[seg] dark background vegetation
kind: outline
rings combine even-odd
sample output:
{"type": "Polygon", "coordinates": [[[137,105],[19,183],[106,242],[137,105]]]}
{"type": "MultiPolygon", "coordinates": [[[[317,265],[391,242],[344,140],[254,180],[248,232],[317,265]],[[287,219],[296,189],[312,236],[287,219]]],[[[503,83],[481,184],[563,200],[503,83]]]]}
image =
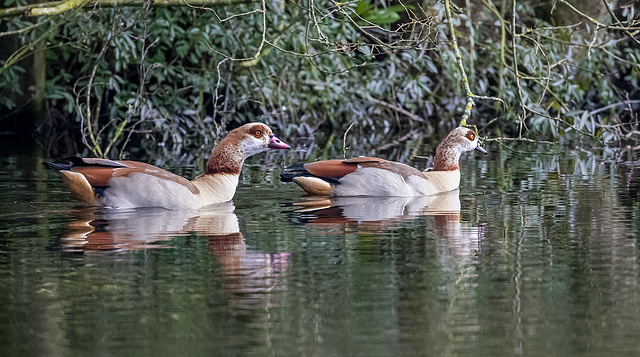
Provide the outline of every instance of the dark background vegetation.
{"type": "MultiPolygon", "coordinates": [[[[208,150],[229,129],[247,121],[266,121],[283,140],[311,140],[322,147],[338,141],[353,123],[350,133],[364,144],[390,150],[404,141],[442,133],[459,124],[468,98],[461,71],[456,64],[444,3],[436,1],[280,1],[165,1],[162,6],[151,1],[109,2],[76,0],[30,5],[24,0],[4,0],[0,15],[0,125],[5,133],[24,133],[37,139],[52,155],[83,154],[110,157],[140,157],[162,150],[173,153],[189,150],[208,150]],[[41,14],[43,8],[55,10],[41,14]]],[[[474,97],[475,106],[467,123],[477,125],[483,137],[576,143],[581,145],[638,147],[639,132],[640,27],[639,2],[628,0],[546,1],[466,0],[453,3],[452,21],[471,91],[476,96],[494,97],[503,101],[474,97]]]]}

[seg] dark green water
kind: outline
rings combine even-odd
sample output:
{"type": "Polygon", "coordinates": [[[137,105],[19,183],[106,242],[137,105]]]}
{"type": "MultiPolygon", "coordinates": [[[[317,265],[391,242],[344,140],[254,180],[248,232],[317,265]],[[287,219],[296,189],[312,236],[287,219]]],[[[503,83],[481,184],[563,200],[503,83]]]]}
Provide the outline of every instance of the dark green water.
{"type": "Polygon", "coordinates": [[[490,157],[468,155],[462,159],[462,191],[434,199],[418,200],[386,199],[345,199],[331,202],[306,200],[296,186],[278,182],[278,170],[266,170],[255,161],[245,169],[234,203],[191,213],[150,210],[116,212],[78,208],[57,177],[43,169],[40,160],[25,154],[7,154],[0,171],[0,356],[116,355],[163,356],[220,355],[268,355],[321,356],[332,355],[591,356],[640,354],[639,240],[640,236],[640,160],[624,156],[620,161],[568,150],[557,156],[513,153],[490,145],[490,157]]]}

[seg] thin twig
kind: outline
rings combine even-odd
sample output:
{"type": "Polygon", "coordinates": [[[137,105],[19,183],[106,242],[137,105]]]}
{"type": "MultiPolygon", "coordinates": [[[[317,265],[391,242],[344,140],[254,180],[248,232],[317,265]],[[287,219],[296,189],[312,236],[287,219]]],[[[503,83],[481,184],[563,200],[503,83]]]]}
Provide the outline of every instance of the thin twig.
{"type": "Polygon", "coordinates": [[[343,139],[343,158],[346,159],[346,140],[347,134],[354,124],[354,122],[352,122],[346,131],[345,131],[343,139]]]}
{"type": "Polygon", "coordinates": [[[519,154],[530,155],[534,154],[543,155],[550,155],[554,156],[556,155],[560,155],[560,153],[545,152],[535,151],[529,151],[517,150],[505,145],[504,141],[521,141],[537,143],[552,144],[556,144],[551,142],[540,142],[524,138],[495,138],[493,139],[486,139],[486,141],[494,141],[500,144],[504,148],[508,150],[519,154]]]}
{"type": "Polygon", "coordinates": [[[451,42],[455,56],[457,65],[461,76],[467,99],[467,103],[459,126],[468,126],[467,121],[471,114],[472,107],[475,106],[474,97],[484,99],[500,101],[504,104],[502,100],[498,98],[485,96],[474,96],[470,88],[462,60],[462,57],[459,50],[451,13],[451,7],[450,0],[444,0],[445,6],[445,11],[448,23],[450,35],[451,35],[451,42]]]}
{"type": "Polygon", "coordinates": [[[621,27],[623,27],[623,32],[631,39],[638,44],[640,44],[640,40],[639,40],[632,34],[630,32],[620,21],[610,8],[608,3],[606,0],[602,0],[604,4],[605,7],[613,20],[621,27]]]}
{"type": "Polygon", "coordinates": [[[617,106],[624,105],[636,104],[640,103],[640,100],[626,100],[628,101],[623,101],[611,104],[594,110],[589,113],[592,115],[597,114],[617,106]]]}
{"type": "Polygon", "coordinates": [[[94,66],[90,75],[86,90],[86,114],[87,128],[91,141],[91,145],[87,144],[84,131],[83,134],[83,140],[85,143],[93,153],[95,155],[99,157],[103,157],[103,153],[93,131],[93,125],[91,122],[91,115],[92,117],[90,101],[93,82],[100,62],[106,53],[114,36],[115,38],[116,25],[115,17],[112,21],[112,26],[111,35],[107,41],[104,44],[94,66]]]}
{"type": "Polygon", "coordinates": [[[462,57],[457,44],[457,40],[454,27],[451,13],[451,9],[450,0],[445,0],[445,11],[448,23],[452,46],[454,51],[455,56],[457,65],[461,76],[463,85],[466,92],[467,100],[467,104],[465,107],[464,113],[462,117],[460,125],[465,127],[467,124],[467,119],[470,117],[472,108],[474,104],[473,97],[462,61],[462,57]]]}
{"type": "Polygon", "coordinates": [[[384,101],[373,98],[368,98],[371,102],[387,107],[407,116],[413,120],[419,122],[424,123],[428,122],[426,120],[412,113],[401,107],[388,103],[384,101]]]}
{"type": "MultiPolygon", "coordinates": [[[[523,99],[522,90],[519,77],[518,68],[517,48],[516,43],[516,36],[512,35],[513,66],[513,70],[515,75],[516,85],[518,92],[518,97],[521,107],[523,111],[518,124],[518,137],[521,138],[522,136],[522,130],[525,125],[525,121],[527,116],[527,109],[524,103],[523,99]]],[[[516,0],[513,0],[512,9],[512,34],[516,33],[516,21],[515,23],[516,15],[516,0]]]]}
{"type": "Polygon", "coordinates": [[[394,140],[391,142],[383,145],[378,148],[378,150],[385,150],[398,145],[405,141],[409,139],[419,132],[419,129],[413,129],[406,134],[399,138],[394,140]]]}

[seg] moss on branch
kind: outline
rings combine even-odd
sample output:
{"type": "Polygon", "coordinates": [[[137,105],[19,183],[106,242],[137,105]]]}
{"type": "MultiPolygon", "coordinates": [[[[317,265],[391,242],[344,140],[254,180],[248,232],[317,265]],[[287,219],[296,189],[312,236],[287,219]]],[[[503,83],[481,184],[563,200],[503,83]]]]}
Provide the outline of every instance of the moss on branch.
{"type": "MultiPolygon", "coordinates": [[[[144,5],[145,0],[70,0],[66,1],[54,1],[43,3],[12,7],[0,10],[0,18],[15,16],[24,16],[28,17],[45,16],[52,16],[80,7],[86,7],[93,8],[98,7],[107,8],[127,6],[136,7],[144,5]]],[[[255,0],[158,0],[152,0],[152,6],[194,6],[198,7],[215,6],[219,6],[244,3],[259,2],[255,0]]]]}

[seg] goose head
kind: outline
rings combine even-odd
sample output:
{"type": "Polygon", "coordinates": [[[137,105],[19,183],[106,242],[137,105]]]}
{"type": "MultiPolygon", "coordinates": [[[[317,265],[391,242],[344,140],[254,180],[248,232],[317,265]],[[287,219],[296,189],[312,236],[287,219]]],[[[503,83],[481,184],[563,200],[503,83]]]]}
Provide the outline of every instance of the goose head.
{"type": "Polygon", "coordinates": [[[239,174],[245,159],[256,154],[272,149],[288,149],[291,147],[283,142],[275,136],[272,130],[266,125],[262,123],[247,123],[231,131],[215,148],[207,164],[207,169],[206,173],[218,173],[239,174]]]}
{"type": "Polygon", "coordinates": [[[275,136],[272,130],[266,125],[262,123],[250,123],[242,126],[231,131],[219,145],[222,146],[229,144],[236,147],[239,154],[245,158],[272,149],[289,149],[290,147],[275,136]]]}
{"type": "Polygon", "coordinates": [[[487,151],[480,145],[478,136],[473,130],[462,127],[458,127],[450,132],[444,140],[439,145],[436,150],[436,155],[434,161],[434,171],[447,171],[458,170],[459,157],[462,153],[474,150],[486,155],[487,151]]]}

